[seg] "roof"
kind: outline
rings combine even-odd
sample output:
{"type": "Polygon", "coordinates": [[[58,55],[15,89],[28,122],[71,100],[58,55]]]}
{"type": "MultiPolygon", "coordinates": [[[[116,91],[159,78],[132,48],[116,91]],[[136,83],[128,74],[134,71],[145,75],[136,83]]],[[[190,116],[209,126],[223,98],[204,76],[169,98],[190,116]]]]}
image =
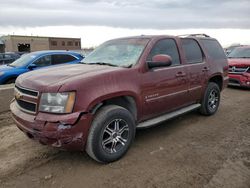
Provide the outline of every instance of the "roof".
{"type": "Polygon", "coordinates": [[[68,54],[81,55],[81,54],[76,52],[63,50],[45,50],[41,51],[32,52],[30,53],[38,55],[45,54],[52,54],[57,53],[64,54],[68,54]]]}

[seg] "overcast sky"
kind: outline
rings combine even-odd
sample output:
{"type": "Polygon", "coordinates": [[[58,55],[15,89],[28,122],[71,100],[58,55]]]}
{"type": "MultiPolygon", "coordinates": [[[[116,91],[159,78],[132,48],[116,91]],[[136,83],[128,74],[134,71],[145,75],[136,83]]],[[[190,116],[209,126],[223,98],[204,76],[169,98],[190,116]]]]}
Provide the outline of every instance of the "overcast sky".
{"type": "Polygon", "coordinates": [[[250,43],[250,0],[153,0],[149,1],[141,0],[128,0],[124,1],[114,0],[42,0],[0,0],[0,34],[12,34],[62,36],[82,37],[82,44],[86,46],[95,45],[112,37],[121,36],[143,34],[164,34],[162,33],[170,34],[201,31],[207,32],[212,34],[219,38],[224,45],[231,43],[242,42],[250,43]],[[228,39],[224,39],[226,34],[228,39]]]}

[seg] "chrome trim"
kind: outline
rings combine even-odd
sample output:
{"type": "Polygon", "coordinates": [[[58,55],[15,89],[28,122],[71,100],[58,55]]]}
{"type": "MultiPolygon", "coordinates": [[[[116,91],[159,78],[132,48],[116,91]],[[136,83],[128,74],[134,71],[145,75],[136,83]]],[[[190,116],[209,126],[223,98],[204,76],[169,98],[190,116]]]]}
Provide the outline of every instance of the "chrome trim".
{"type": "Polygon", "coordinates": [[[232,74],[241,74],[247,72],[249,69],[250,71],[250,67],[242,67],[230,66],[229,69],[229,73],[232,74]]]}
{"type": "Polygon", "coordinates": [[[35,114],[36,114],[38,110],[38,106],[39,100],[38,102],[39,95],[39,91],[37,91],[30,89],[24,88],[20,86],[16,86],[15,84],[14,92],[16,92],[19,93],[23,96],[33,99],[37,99],[37,102],[30,101],[26,99],[19,99],[17,100],[22,101],[36,105],[35,106],[35,111],[31,111],[23,108],[19,105],[16,98],[16,94],[14,93],[15,100],[16,106],[21,110],[28,113],[35,114]],[[37,93],[37,96],[34,96],[26,94],[19,90],[17,87],[19,87],[21,89],[37,93]]]}
{"type": "MultiPolygon", "coordinates": [[[[31,91],[32,92],[36,92],[37,93],[37,97],[38,97],[40,93],[39,92],[39,91],[34,90],[26,88],[16,85],[15,86],[16,89],[16,86],[24,90],[31,91]]],[[[33,95],[33,97],[34,97],[34,96],[33,95]]]]}
{"type": "MultiPolygon", "coordinates": [[[[19,90],[15,87],[14,90],[14,92],[17,92],[21,93],[22,96],[24,96],[35,99],[38,99],[39,94],[37,97],[30,95],[26,94],[19,90]]],[[[27,100],[26,102],[28,102],[27,100]]],[[[14,93],[14,94],[15,94],[16,93],[14,93]]]]}
{"type": "Polygon", "coordinates": [[[37,103],[23,99],[18,99],[19,101],[23,101],[29,103],[35,104],[37,107],[37,103]]]}
{"type": "Polygon", "coordinates": [[[146,99],[146,102],[148,102],[152,101],[157,100],[168,97],[175,95],[177,95],[183,93],[188,92],[188,90],[184,90],[182,91],[177,92],[173,93],[172,93],[165,95],[159,96],[154,98],[146,99]]]}
{"type": "Polygon", "coordinates": [[[197,87],[190,88],[189,91],[196,90],[197,89],[201,89],[203,87],[201,86],[195,86],[197,87]]]}

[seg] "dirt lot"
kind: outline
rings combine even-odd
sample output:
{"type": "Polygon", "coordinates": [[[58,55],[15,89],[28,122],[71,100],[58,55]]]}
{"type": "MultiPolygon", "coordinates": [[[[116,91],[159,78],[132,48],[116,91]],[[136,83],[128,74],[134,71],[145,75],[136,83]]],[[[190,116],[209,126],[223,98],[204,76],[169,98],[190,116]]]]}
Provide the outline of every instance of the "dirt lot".
{"type": "Polygon", "coordinates": [[[198,113],[194,112],[173,120],[166,122],[159,126],[144,130],[137,131],[135,142],[125,157],[119,161],[108,165],[101,165],[90,159],[85,153],[60,151],[46,146],[43,146],[29,139],[20,131],[15,126],[11,120],[9,112],[0,114],[0,187],[94,187],[195,187],[235,187],[250,188],[250,91],[232,88],[228,88],[223,92],[220,109],[216,115],[209,117],[200,116],[198,113]]]}

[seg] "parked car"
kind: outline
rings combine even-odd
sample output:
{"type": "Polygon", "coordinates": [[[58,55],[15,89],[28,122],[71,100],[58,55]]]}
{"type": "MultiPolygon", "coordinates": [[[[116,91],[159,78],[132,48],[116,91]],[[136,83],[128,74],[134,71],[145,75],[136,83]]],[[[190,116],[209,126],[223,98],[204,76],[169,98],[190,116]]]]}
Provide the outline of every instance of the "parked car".
{"type": "Polygon", "coordinates": [[[13,62],[19,58],[20,58],[20,55],[16,53],[8,52],[4,53],[0,53],[0,65],[9,64],[13,62]]]}
{"type": "Polygon", "coordinates": [[[74,52],[66,51],[36,51],[38,52],[34,52],[27,54],[21,55],[23,56],[10,64],[0,66],[0,84],[7,84],[14,83],[17,77],[22,74],[30,71],[50,66],[62,64],[67,63],[72,64],[79,63],[83,58],[83,56],[78,53],[74,52]]]}
{"type": "Polygon", "coordinates": [[[242,46],[244,47],[239,47],[234,49],[229,55],[228,57],[229,59],[229,85],[232,86],[238,86],[243,87],[250,88],[250,46],[242,46]]]}
{"type": "Polygon", "coordinates": [[[15,89],[15,99],[10,103],[10,108],[17,126],[30,138],[38,140],[43,144],[66,149],[85,150],[96,161],[107,163],[120,159],[127,151],[134,140],[136,128],[147,128],[190,111],[198,109],[203,115],[212,115],[217,111],[220,101],[220,92],[227,86],[228,78],[228,63],[224,52],[217,40],[206,36],[197,37],[192,35],[188,37],[160,36],[141,36],[117,39],[109,41],[101,45],[85,58],[82,63],[78,64],[35,71],[22,75],[17,79],[15,89]]]}
{"type": "Polygon", "coordinates": [[[235,45],[232,45],[225,49],[225,52],[227,56],[236,48],[238,47],[242,47],[246,45],[237,44],[233,44],[235,45]]]}

